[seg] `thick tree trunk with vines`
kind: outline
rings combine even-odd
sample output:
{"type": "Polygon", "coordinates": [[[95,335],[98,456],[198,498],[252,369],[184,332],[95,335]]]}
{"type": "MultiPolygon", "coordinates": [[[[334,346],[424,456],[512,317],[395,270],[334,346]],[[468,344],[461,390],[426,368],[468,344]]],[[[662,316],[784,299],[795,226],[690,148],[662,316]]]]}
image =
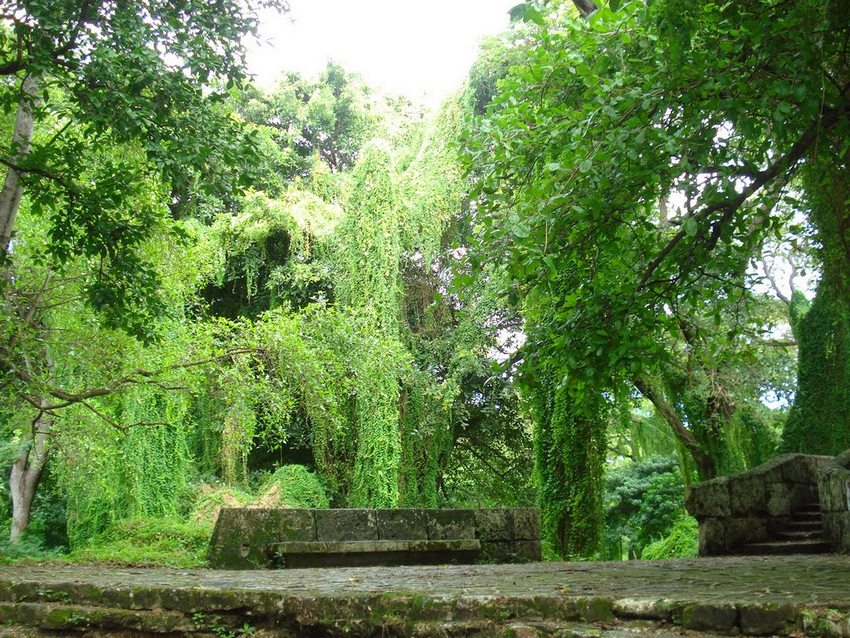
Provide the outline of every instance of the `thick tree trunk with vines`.
{"type": "Polygon", "coordinates": [[[691,431],[686,427],[673,406],[665,399],[660,389],[645,379],[634,379],[633,383],[645,398],[651,402],[671,428],[674,434],[691,455],[697,467],[701,479],[706,480],[716,477],[717,469],[711,456],[704,450],[691,431]]]}
{"type": "Polygon", "coordinates": [[[38,82],[33,76],[29,75],[23,80],[21,87],[21,95],[17,111],[11,145],[11,155],[7,161],[12,165],[8,169],[2,190],[0,194],[0,247],[4,252],[8,252],[16,217],[23,193],[23,186],[20,179],[20,174],[13,166],[19,166],[30,151],[33,134],[34,122],[34,111],[37,105],[38,82]]]}
{"type": "Polygon", "coordinates": [[[10,543],[18,543],[30,522],[32,505],[48,456],[48,440],[53,423],[53,417],[43,412],[33,423],[32,430],[21,443],[21,449],[12,466],[9,481],[9,485],[12,502],[12,522],[10,536],[10,543]]]}

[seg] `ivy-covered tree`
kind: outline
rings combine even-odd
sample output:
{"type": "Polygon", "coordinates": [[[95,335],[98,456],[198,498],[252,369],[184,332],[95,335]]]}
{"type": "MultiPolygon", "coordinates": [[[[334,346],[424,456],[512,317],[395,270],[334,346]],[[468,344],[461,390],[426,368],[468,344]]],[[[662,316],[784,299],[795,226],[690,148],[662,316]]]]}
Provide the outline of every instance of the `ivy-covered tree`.
{"type": "MultiPolygon", "coordinates": [[[[528,319],[525,357],[535,369],[548,364],[575,400],[596,406],[602,397],[629,395],[635,387],[664,411],[705,478],[719,470],[697,440],[675,397],[665,401],[656,381],[679,354],[670,344],[680,343],[693,317],[705,317],[719,327],[748,293],[750,265],[767,237],[782,232],[790,210],[810,211],[815,224],[814,190],[802,173],[809,166],[842,182],[850,114],[847,59],[842,53],[849,28],[838,3],[805,2],[789,4],[756,0],[719,5],[662,0],[651,3],[612,3],[576,18],[571,7],[527,8],[515,55],[520,58],[498,85],[498,93],[466,148],[478,181],[480,261],[503,263],[528,319]]],[[[842,218],[834,207],[829,212],[830,224],[842,218]]],[[[729,336],[742,332],[733,324],[729,336]]]]}

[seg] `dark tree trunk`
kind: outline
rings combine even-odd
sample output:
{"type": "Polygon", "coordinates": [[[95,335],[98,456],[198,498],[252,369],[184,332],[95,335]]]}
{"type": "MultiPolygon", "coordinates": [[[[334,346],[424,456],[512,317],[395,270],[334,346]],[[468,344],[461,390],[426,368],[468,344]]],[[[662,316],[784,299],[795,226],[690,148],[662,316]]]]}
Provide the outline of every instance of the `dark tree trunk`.
{"type": "Polygon", "coordinates": [[[714,461],[684,424],[675,409],[664,397],[661,391],[645,379],[634,379],[633,382],[642,395],[650,401],[669,425],[677,438],[688,451],[696,465],[701,479],[707,480],[715,477],[717,471],[714,461]]]}
{"type": "MultiPolygon", "coordinates": [[[[29,74],[23,81],[21,87],[21,96],[19,102],[12,135],[12,154],[8,161],[14,165],[20,165],[30,151],[34,125],[34,110],[37,104],[38,81],[29,74]]],[[[9,166],[0,195],[0,247],[3,251],[8,252],[15,220],[20,204],[23,193],[19,172],[9,166]]]]}
{"type": "Polygon", "coordinates": [[[580,13],[583,17],[587,17],[597,10],[598,10],[598,6],[595,4],[594,0],[573,0],[574,4],[580,13]]]}
{"type": "Polygon", "coordinates": [[[9,481],[10,492],[12,500],[12,522],[10,536],[10,542],[14,544],[20,540],[30,521],[33,500],[48,457],[48,439],[53,423],[53,417],[43,412],[33,423],[33,431],[22,443],[22,448],[12,466],[9,481]]]}

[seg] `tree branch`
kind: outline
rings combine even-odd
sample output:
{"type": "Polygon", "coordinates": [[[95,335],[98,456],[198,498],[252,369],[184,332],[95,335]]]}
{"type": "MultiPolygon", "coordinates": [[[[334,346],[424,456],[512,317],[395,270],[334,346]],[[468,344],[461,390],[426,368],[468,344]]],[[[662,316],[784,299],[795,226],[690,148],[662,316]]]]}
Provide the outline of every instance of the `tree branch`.
{"type": "Polygon", "coordinates": [[[675,435],[692,456],[704,479],[709,479],[714,477],[716,473],[713,460],[708,456],[694,436],[687,428],[672,405],[665,399],[659,389],[654,386],[647,379],[637,378],[632,381],[641,394],[651,402],[662,417],[671,427],[675,435]]]}
{"type": "Polygon", "coordinates": [[[48,406],[44,410],[54,410],[66,407],[78,403],[84,403],[90,399],[107,396],[127,385],[142,383],[149,383],[160,384],[155,378],[169,372],[193,368],[228,359],[241,354],[263,354],[265,350],[254,348],[232,349],[218,356],[189,362],[174,364],[155,370],[137,369],[105,386],[83,390],[78,392],[72,392],[41,382],[26,370],[16,366],[7,360],[0,358],[0,367],[11,373],[22,382],[40,387],[43,393],[61,401],[61,403],[48,406]]]}
{"type": "MultiPolygon", "coordinates": [[[[723,212],[722,216],[711,225],[711,233],[706,244],[707,250],[712,250],[719,241],[721,229],[732,220],[735,214],[746,201],[777,177],[790,170],[801,160],[817,139],[820,132],[836,125],[843,116],[850,112],[850,103],[844,103],[840,107],[825,109],[820,116],[802,135],[785,154],[781,156],[765,170],[756,174],[752,182],[738,195],[710,205],[696,212],[692,217],[698,221],[716,212],[723,212]]],[[[638,290],[646,288],[655,272],[670,255],[681,241],[689,235],[683,226],[670,240],[661,251],[650,263],[645,270],[638,284],[638,290]]]]}

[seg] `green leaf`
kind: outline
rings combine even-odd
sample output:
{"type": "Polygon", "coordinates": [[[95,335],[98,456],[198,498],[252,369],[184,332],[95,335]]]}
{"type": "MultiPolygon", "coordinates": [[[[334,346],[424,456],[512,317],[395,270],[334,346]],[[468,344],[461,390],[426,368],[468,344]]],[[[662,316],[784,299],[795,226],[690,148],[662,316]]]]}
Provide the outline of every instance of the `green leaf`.
{"type": "Polygon", "coordinates": [[[516,22],[520,21],[525,22],[531,22],[540,26],[544,25],[544,19],[540,11],[528,3],[522,3],[515,6],[508,11],[512,22],[516,22]]]}

